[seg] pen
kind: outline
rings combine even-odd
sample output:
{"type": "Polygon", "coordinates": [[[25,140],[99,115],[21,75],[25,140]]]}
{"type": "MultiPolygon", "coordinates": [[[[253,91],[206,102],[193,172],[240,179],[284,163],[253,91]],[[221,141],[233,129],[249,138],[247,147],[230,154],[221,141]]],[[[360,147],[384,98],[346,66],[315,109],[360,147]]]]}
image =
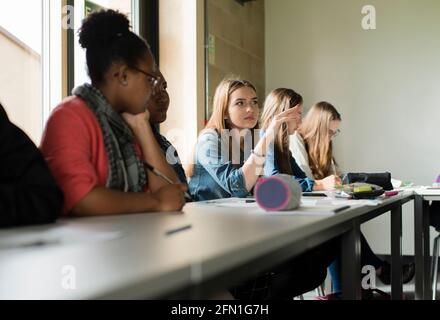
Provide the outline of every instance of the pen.
{"type": "MultiPolygon", "coordinates": [[[[240,199],[237,201],[238,200],[234,200],[240,203],[244,203],[248,204],[252,203],[256,203],[256,200],[252,199],[240,199]]],[[[203,203],[208,204],[217,204],[222,203],[224,199],[221,199],[217,200],[209,200],[203,201],[203,203]]]]}
{"type": "Polygon", "coordinates": [[[31,240],[27,242],[22,243],[18,243],[10,245],[6,244],[6,246],[0,245],[0,250],[3,249],[9,249],[26,248],[30,248],[47,246],[52,245],[58,245],[62,242],[58,239],[37,239],[35,240],[31,240]]]}
{"type": "MultiPolygon", "coordinates": [[[[170,184],[174,184],[174,182],[169,178],[148,163],[144,161],[144,163],[145,167],[157,176],[161,178],[170,184]]],[[[184,192],[185,196],[187,199],[192,201],[192,197],[186,192],[184,192]]]]}
{"type": "Polygon", "coordinates": [[[334,213],[337,213],[350,208],[350,206],[346,205],[348,206],[345,206],[338,208],[334,210],[334,213]]]}
{"type": "Polygon", "coordinates": [[[324,193],[318,192],[304,192],[303,191],[302,196],[307,197],[326,197],[328,196],[324,193]]]}
{"type": "Polygon", "coordinates": [[[170,230],[166,232],[166,235],[170,235],[183,231],[187,230],[192,228],[192,225],[188,225],[178,228],[170,230]]]}
{"type": "Polygon", "coordinates": [[[338,176],[336,169],[335,163],[333,159],[332,158],[331,165],[332,163],[332,168],[335,176],[338,176]]]}
{"type": "MultiPolygon", "coordinates": [[[[336,166],[333,158],[332,157],[331,163],[334,175],[339,178],[340,178],[341,182],[341,186],[342,184],[342,179],[338,174],[336,166]]],[[[337,187],[339,186],[335,186],[335,189],[339,189],[337,187]]]]}

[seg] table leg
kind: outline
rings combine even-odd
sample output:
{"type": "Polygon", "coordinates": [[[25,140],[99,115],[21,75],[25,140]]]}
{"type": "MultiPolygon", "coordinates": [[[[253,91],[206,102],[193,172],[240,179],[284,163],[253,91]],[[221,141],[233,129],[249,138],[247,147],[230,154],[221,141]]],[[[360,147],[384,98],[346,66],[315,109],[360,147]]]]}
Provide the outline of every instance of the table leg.
{"type": "Polygon", "coordinates": [[[360,226],[359,221],[353,221],[353,228],[342,235],[341,244],[342,270],[342,294],[344,300],[360,300],[362,296],[361,295],[361,261],[360,256],[361,252],[360,245],[360,226]]]}
{"type": "Polygon", "coordinates": [[[414,234],[415,240],[415,261],[416,265],[415,286],[415,300],[429,299],[430,285],[430,278],[429,261],[430,257],[429,246],[429,205],[428,201],[425,201],[422,196],[416,195],[415,198],[415,207],[414,211],[415,217],[415,230],[414,234]]]}
{"type": "Polygon", "coordinates": [[[402,272],[402,204],[395,208],[391,212],[391,254],[392,258],[391,265],[391,291],[393,300],[397,300],[402,299],[403,295],[402,272]]]}

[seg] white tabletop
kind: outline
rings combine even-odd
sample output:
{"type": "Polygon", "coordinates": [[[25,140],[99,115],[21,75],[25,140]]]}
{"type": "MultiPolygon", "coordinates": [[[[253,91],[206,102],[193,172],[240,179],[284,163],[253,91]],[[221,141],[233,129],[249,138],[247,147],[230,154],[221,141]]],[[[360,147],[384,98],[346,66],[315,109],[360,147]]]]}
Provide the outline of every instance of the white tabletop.
{"type": "Polygon", "coordinates": [[[104,218],[65,220],[51,227],[38,227],[0,231],[0,299],[82,299],[107,297],[128,298],[153,297],[183,286],[201,281],[207,277],[207,264],[211,264],[208,272],[212,275],[228,266],[232,267],[247,259],[271,250],[278,245],[277,234],[290,233],[298,237],[315,231],[310,229],[310,225],[324,219],[320,216],[300,217],[280,216],[276,218],[267,216],[252,217],[241,213],[230,214],[224,209],[207,212],[185,209],[185,214],[172,215],[162,214],[145,214],[104,218]],[[76,290],[65,290],[62,286],[64,266],[74,266],[76,271],[76,290]],[[39,241],[56,243],[40,247],[17,248],[17,243],[24,244],[39,241]],[[166,237],[166,232],[190,224],[193,228],[166,237]]]}
{"type": "Polygon", "coordinates": [[[425,187],[422,187],[414,189],[414,195],[423,197],[423,200],[428,201],[440,201],[440,188],[425,187]]]}
{"type": "MultiPolygon", "coordinates": [[[[154,298],[203,281],[286,245],[300,241],[330,228],[337,226],[369,211],[372,207],[356,206],[337,214],[312,215],[308,214],[266,214],[246,208],[226,208],[193,203],[186,206],[183,214],[145,214],[98,218],[60,220],[56,225],[12,229],[0,231],[0,299],[41,299],[154,298]],[[74,267],[76,286],[74,290],[62,288],[70,265],[74,267]],[[177,229],[188,225],[192,227],[171,235],[166,235],[167,231],[177,229]],[[47,244],[39,246],[30,246],[39,242],[47,244]]],[[[402,195],[384,200],[379,206],[403,199],[402,195]]]]}

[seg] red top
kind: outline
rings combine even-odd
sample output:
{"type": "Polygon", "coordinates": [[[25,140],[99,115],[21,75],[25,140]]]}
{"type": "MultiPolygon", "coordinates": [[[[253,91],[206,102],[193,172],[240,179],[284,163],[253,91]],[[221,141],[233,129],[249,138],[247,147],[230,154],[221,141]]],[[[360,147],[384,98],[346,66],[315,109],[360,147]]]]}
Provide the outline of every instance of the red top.
{"type": "MultiPolygon", "coordinates": [[[[96,117],[83,100],[77,97],[68,97],[52,113],[47,123],[43,136],[40,148],[58,184],[64,192],[64,200],[63,215],[67,215],[77,203],[81,201],[91,190],[97,187],[105,187],[108,175],[108,159],[101,127],[96,117]]],[[[138,145],[134,145],[138,156],[142,157],[141,151],[138,145]]]]}

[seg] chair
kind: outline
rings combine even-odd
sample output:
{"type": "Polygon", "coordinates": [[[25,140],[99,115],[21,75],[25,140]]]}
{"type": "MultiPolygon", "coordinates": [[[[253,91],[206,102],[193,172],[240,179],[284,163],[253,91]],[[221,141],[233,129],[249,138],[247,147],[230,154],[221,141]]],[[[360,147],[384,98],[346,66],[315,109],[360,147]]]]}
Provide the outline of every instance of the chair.
{"type": "Polygon", "coordinates": [[[319,297],[324,297],[326,294],[324,289],[324,285],[320,285],[319,287],[315,289],[316,295],[319,297]]]}
{"type": "MultiPolygon", "coordinates": [[[[319,297],[323,297],[327,294],[325,294],[324,285],[321,285],[315,289],[316,296],[319,297]]],[[[298,296],[293,300],[299,299],[297,300],[304,300],[304,295],[302,294],[298,296]]]]}

